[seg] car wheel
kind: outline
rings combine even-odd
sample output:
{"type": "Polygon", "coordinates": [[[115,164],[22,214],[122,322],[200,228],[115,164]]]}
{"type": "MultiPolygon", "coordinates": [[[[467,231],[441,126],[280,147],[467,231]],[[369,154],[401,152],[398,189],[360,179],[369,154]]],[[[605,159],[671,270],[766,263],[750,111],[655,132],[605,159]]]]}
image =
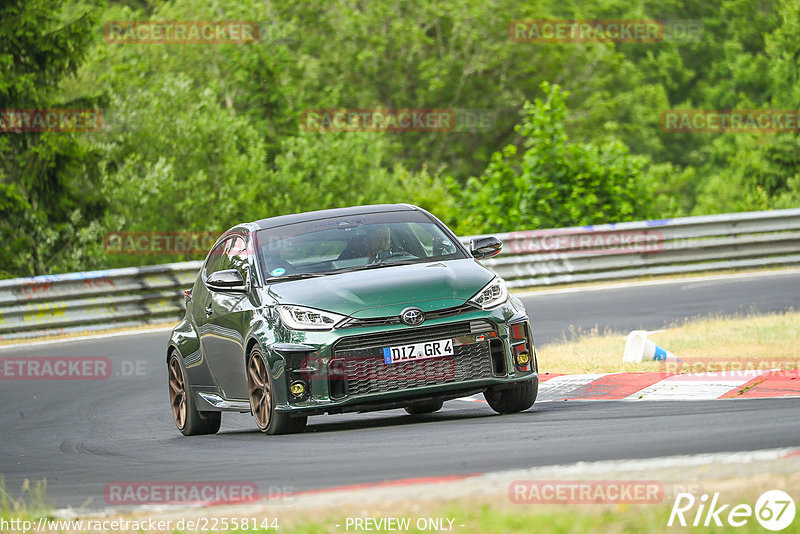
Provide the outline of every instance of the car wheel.
{"type": "Polygon", "coordinates": [[[433,413],[439,410],[443,407],[443,400],[437,400],[431,402],[409,406],[405,408],[406,412],[412,415],[419,415],[433,413]]]}
{"type": "Polygon", "coordinates": [[[208,434],[214,434],[218,432],[221,422],[221,412],[199,412],[195,405],[190,384],[187,381],[182,359],[177,352],[173,352],[170,357],[168,368],[168,383],[171,408],[174,421],[178,429],[186,436],[208,434]]]}
{"type": "Polygon", "coordinates": [[[510,388],[498,390],[487,390],[484,394],[486,400],[490,407],[495,411],[502,414],[516,413],[530,408],[534,403],[536,399],[538,391],[538,380],[529,380],[515,385],[510,388]]]}
{"type": "Polygon", "coordinates": [[[263,432],[271,435],[303,432],[307,422],[307,416],[292,417],[287,414],[275,412],[275,401],[273,383],[260,349],[256,347],[252,350],[248,359],[247,374],[249,396],[252,414],[258,427],[263,432]]]}

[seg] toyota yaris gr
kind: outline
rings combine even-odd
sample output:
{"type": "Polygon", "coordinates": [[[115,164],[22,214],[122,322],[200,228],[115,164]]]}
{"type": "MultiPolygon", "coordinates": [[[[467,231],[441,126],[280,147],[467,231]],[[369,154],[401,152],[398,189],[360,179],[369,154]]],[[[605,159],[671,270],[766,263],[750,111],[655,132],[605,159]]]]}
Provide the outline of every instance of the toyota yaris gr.
{"type": "Polygon", "coordinates": [[[220,237],[207,256],[192,288],[186,291],[186,317],[173,329],[166,351],[171,409],[177,428],[185,435],[217,433],[223,411],[252,413],[258,428],[269,435],[302,431],[310,415],[403,408],[412,415],[437,412],[447,400],[483,393],[490,407],[501,414],[530,409],[538,392],[537,364],[529,320],[522,303],[507,291],[504,281],[478,262],[499,252],[503,243],[492,237],[473,239],[469,251],[443,223],[425,210],[411,205],[378,205],[335,209],[274,217],[233,227],[220,237]]]}

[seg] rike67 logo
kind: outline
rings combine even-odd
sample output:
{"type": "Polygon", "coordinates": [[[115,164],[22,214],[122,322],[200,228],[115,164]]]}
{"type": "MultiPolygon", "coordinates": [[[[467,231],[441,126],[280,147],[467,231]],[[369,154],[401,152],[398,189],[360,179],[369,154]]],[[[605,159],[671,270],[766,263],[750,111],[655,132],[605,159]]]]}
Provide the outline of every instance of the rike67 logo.
{"type": "Polygon", "coordinates": [[[796,511],[795,504],[791,496],[780,490],[771,490],[762,494],[757,500],[753,508],[748,504],[735,504],[723,503],[720,499],[720,493],[716,492],[710,497],[705,493],[697,499],[692,493],[677,493],[668,521],[667,526],[679,525],[697,527],[721,526],[742,527],[754,519],[764,528],[771,531],[781,531],[793,523],[796,511]]]}

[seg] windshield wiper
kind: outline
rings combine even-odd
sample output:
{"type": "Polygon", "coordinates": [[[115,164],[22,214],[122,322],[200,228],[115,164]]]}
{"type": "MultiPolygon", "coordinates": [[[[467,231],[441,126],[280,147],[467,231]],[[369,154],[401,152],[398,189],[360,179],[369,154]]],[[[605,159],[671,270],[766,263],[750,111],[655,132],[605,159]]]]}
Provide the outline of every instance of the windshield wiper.
{"type": "Polygon", "coordinates": [[[331,274],[336,274],[340,273],[374,269],[399,265],[406,265],[416,263],[420,263],[418,259],[408,260],[402,260],[391,262],[378,262],[366,265],[344,268],[329,272],[331,274]]]}
{"type": "Polygon", "coordinates": [[[390,262],[378,262],[366,265],[343,268],[323,273],[295,273],[287,275],[270,277],[266,279],[267,283],[295,280],[310,278],[315,278],[335,274],[374,269],[399,265],[406,265],[420,262],[418,258],[413,259],[401,260],[390,262]]]}
{"type": "Polygon", "coordinates": [[[315,278],[325,276],[324,274],[316,273],[295,273],[290,275],[280,276],[275,276],[267,278],[266,281],[267,283],[286,281],[303,279],[310,278],[315,278]]]}

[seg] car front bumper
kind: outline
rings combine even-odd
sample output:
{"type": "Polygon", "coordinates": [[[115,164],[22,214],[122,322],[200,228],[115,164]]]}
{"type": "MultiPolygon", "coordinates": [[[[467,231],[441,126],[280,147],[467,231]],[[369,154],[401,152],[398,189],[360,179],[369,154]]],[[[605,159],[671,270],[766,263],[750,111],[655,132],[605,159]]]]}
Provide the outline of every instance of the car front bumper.
{"type": "Polygon", "coordinates": [[[430,322],[420,327],[393,326],[340,329],[326,335],[306,333],[300,340],[307,351],[282,351],[281,357],[273,367],[276,389],[276,411],[304,415],[397,408],[436,399],[447,400],[511,386],[518,382],[539,379],[533,339],[528,318],[521,304],[511,301],[493,310],[475,310],[430,322]],[[396,364],[385,364],[382,350],[393,346],[438,340],[453,339],[455,353],[451,356],[418,360],[396,364]],[[522,347],[520,340],[515,338],[510,325],[524,325],[525,338],[524,345],[530,356],[530,364],[520,366],[515,355],[522,347]],[[291,385],[303,384],[304,394],[295,396],[291,391],[291,385]]]}
{"type": "Polygon", "coordinates": [[[366,412],[402,408],[435,400],[449,400],[461,398],[480,393],[490,389],[500,389],[511,387],[516,383],[530,380],[538,383],[538,374],[534,372],[526,375],[512,378],[503,378],[469,381],[447,384],[432,385],[388,393],[383,393],[353,397],[337,400],[317,401],[314,406],[309,404],[297,405],[288,403],[276,406],[278,412],[295,414],[299,416],[346,413],[351,412],[366,412]]]}

